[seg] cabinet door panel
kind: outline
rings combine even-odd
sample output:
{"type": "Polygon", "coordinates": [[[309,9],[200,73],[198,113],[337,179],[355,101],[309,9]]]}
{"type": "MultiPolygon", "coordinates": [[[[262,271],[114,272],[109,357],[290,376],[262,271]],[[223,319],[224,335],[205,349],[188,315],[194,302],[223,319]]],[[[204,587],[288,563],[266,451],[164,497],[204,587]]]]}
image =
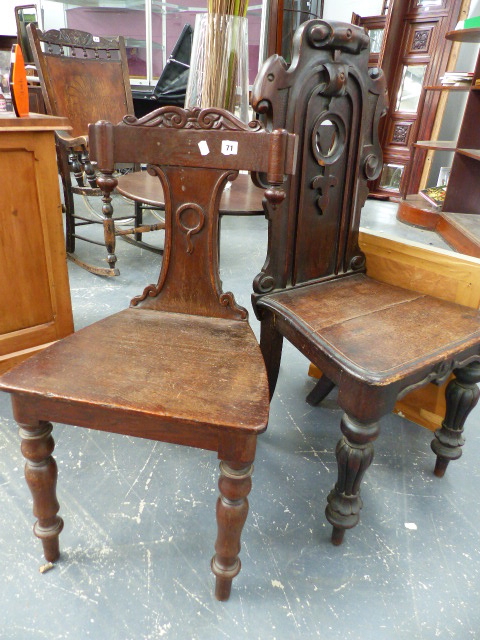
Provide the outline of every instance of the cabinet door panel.
{"type": "Polygon", "coordinates": [[[68,123],[62,119],[32,114],[27,118],[16,118],[0,114],[0,173],[2,177],[0,195],[0,374],[37,350],[73,331],[73,326],[56,158],[54,136],[54,128],[68,128],[68,123]]]}
{"type": "Polygon", "coordinates": [[[0,159],[0,175],[2,175],[2,201],[3,217],[0,250],[0,261],[2,272],[0,287],[0,331],[2,335],[15,330],[31,327],[53,320],[54,313],[49,288],[49,282],[46,259],[46,252],[38,193],[36,187],[36,166],[38,161],[33,150],[29,149],[10,148],[1,150],[0,159]],[[9,312],[10,307],[14,307],[14,313],[9,312]]]}

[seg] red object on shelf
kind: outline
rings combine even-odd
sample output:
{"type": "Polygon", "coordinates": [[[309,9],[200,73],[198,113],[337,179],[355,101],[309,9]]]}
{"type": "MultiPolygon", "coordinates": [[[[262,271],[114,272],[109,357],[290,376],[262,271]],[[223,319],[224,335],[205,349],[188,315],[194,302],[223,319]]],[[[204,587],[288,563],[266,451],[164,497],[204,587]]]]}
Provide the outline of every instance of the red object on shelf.
{"type": "Polygon", "coordinates": [[[12,45],[11,67],[10,78],[12,100],[15,112],[18,117],[24,117],[29,115],[29,106],[28,87],[24,60],[22,51],[19,44],[12,45]]]}

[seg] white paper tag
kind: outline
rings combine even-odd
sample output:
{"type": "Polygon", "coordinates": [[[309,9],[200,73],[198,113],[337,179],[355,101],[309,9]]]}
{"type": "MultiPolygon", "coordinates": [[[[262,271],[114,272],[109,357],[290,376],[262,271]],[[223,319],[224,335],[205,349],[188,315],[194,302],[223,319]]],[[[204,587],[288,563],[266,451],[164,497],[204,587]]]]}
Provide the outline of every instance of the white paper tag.
{"type": "Polygon", "coordinates": [[[203,140],[198,143],[198,145],[199,149],[202,156],[208,155],[209,153],[209,148],[207,142],[208,141],[203,140]]]}
{"type": "Polygon", "coordinates": [[[93,36],[93,42],[100,42],[100,37],[96,36],[93,36]]]}
{"type": "Polygon", "coordinates": [[[224,155],[237,155],[238,153],[238,141],[233,141],[223,140],[222,143],[221,149],[221,153],[224,155]]]}

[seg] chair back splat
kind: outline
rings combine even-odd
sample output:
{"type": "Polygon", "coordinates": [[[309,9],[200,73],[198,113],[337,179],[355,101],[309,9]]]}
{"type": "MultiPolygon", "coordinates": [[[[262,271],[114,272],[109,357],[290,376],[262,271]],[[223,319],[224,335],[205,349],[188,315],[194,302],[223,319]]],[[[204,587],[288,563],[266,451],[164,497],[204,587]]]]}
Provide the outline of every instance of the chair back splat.
{"type": "Polygon", "coordinates": [[[379,120],[384,108],[385,82],[382,74],[376,70],[367,73],[369,39],[363,30],[350,25],[313,20],[302,25],[295,34],[293,63],[287,68],[282,58],[275,54],[266,62],[252,90],[252,103],[255,110],[262,114],[271,128],[283,127],[299,137],[299,154],[296,173],[286,184],[287,198],[271,219],[269,259],[254,283],[255,293],[262,294],[286,286],[341,276],[364,269],[365,260],[358,246],[358,234],[360,211],[368,194],[367,181],[378,175],[382,165],[377,132],[379,120]]]}
{"type": "MultiPolygon", "coordinates": [[[[103,122],[88,127],[92,158],[96,159],[98,170],[107,177],[99,178],[99,183],[108,199],[117,182],[113,177],[114,161],[122,162],[129,158],[149,163],[149,173],[161,181],[165,197],[165,221],[166,239],[159,284],[147,287],[143,293],[132,301],[132,306],[197,315],[237,319],[246,318],[246,310],[237,306],[231,293],[222,293],[218,270],[219,203],[227,181],[236,179],[239,168],[256,172],[266,167],[268,184],[281,186],[285,175],[293,170],[295,155],[295,139],[284,130],[278,130],[268,133],[258,121],[243,125],[227,113],[212,109],[185,111],[178,107],[164,107],[138,120],[128,117],[118,126],[103,122]]],[[[284,197],[284,192],[275,188],[267,190],[266,197],[273,202],[284,197]]]]}
{"type": "Polygon", "coordinates": [[[360,213],[368,193],[367,181],[377,178],[383,166],[377,131],[385,105],[385,82],[381,71],[368,69],[369,39],[364,30],[349,24],[314,20],[302,24],[294,37],[292,65],[288,68],[281,57],[274,56],[265,62],[252,91],[252,104],[271,128],[283,128],[299,136],[299,148],[296,172],[286,183],[286,197],[273,212],[267,205],[269,235],[267,260],[254,282],[253,305],[261,324],[261,348],[267,368],[271,396],[278,377],[284,336],[324,373],[307,400],[316,405],[337,385],[337,402],[345,413],[341,422],[342,437],[337,447],[338,480],[328,499],[326,515],[333,528],[332,542],[340,544],[346,530],[358,524],[361,506],[360,483],[373,458],[373,442],[379,434],[379,419],[392,410],[399,397],[432,381],[444,382],[453,371],[455,377],[446,388],[446,417],[431,446],[437,457],[435,474],[442,477],[449,462],[461,456],[463,423],[480,396],[477,384],[480,380],[480,315],[478,311],[368,278],[365,258],[358,245],[360,213]]]}

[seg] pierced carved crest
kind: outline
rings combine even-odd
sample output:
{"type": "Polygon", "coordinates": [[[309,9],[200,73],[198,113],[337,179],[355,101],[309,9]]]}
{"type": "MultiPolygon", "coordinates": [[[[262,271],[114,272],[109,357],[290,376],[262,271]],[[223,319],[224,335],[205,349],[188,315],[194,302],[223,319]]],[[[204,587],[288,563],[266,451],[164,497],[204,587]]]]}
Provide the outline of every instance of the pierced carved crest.
{"type": "Polygon", "coordinates": [[[244,123],[232,114],[223,110],[212,108],[201,109],[197,107],[190,109],[184,109],[180,107],[170,106],[166,106],[156,110],[138,119],[134,116],[128,115],[124,117],[123,122],[128,125],[180,129],[213,130],[238,131],[261,131],[265,127],[258,121],[254,121],[247,124],[244,123]]]}
{"type": "Polygon", "coordinates": [[[37,30],[40,41],[45,42],[49,48],[50,53],[53,46],[57,46],[61,49],[66,46],[71,48],[90,49],[109,51],[115,51],[119,49],[119,41],[115,38],[110,38],[95,36],[87,32],[78,30],[65,28],[65,29],[56,30],[54,29],[44,32],[37,30]]]}

